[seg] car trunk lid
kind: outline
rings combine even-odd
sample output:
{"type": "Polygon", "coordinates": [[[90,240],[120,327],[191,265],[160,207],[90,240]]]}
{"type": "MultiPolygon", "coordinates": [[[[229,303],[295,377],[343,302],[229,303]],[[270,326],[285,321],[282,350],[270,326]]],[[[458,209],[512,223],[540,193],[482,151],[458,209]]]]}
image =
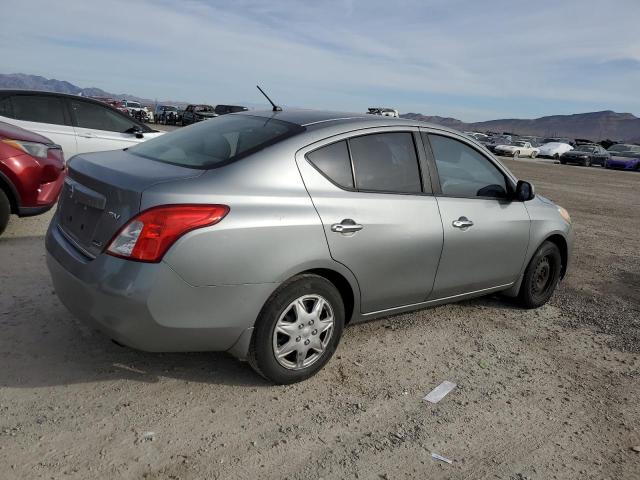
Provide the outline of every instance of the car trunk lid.
{"type": "Polygon", "coordinates": [[[75,156],[69,163],[69,171],[59,198],[57,216],[58,228],[82,253],[90,258],[97,256],[121,227],[139,212],[141,196],[144,190],[156,184],[200,176],[204,171],[159,162],[123,151],[111,151],[75,156]]]}

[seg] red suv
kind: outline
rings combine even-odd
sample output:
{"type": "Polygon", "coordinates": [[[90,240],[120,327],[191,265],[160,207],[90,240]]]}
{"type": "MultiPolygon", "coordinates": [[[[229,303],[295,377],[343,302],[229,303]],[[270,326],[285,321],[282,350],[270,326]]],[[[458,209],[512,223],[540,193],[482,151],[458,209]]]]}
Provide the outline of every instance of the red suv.
{"type": "Polygon", "coordinates": [[[47,138],[16,126],[0,122],[0,235],[4,231],[8,223],[10,214],[16,214],[21,217],[41,214],[48,210],[55,204],[63,183],[66,171],[63,153],[60,146],[54,144],[47,138]]]}

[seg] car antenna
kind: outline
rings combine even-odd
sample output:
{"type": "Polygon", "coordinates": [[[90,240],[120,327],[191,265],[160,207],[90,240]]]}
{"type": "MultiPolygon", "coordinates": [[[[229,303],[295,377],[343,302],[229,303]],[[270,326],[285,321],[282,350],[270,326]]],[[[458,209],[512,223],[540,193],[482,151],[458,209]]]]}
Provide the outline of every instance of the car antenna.
{"type": "Polygon", "coordinates": [[[262,93],[272,106],[272,111],[277,112],[282,111],[282,109],[281,107],[276,105],[269,97],[261,88],[259,85],[256,85],[256,86],[261,93],[262,93]]]}

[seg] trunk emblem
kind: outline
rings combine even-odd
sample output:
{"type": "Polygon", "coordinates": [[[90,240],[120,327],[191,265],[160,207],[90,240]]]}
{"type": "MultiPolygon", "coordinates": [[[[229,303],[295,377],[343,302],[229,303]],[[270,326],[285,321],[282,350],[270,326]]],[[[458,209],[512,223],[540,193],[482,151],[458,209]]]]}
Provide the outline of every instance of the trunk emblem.
{"type": "Polygon", "coordinates": [[[112,211],[108,211],[107,214],[115,220],[119,220],[121,216],[121,214],[118,214],[112,211]]]}

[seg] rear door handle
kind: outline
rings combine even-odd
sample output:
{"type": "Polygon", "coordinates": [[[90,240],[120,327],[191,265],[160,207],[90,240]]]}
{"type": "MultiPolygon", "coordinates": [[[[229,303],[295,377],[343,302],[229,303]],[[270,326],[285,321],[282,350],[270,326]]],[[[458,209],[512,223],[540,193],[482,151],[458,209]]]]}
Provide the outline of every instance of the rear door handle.
{"type": "Polygon", "coordinates": [[[357,224],[354,220],[350,219],[343,219],[342,222],[331,225],[331,231],[339,233],[353,233],[363,229],[363,225],[357,224]]]}
{"type": "Polygon", "coordinates": [[[465,216],[461,216],[458,220],[454,220],[451,225],[456,228],[460,228],[461,229],[470,227],[474,225],[474,222],[470,220],[466,217],[465,216]]]}

